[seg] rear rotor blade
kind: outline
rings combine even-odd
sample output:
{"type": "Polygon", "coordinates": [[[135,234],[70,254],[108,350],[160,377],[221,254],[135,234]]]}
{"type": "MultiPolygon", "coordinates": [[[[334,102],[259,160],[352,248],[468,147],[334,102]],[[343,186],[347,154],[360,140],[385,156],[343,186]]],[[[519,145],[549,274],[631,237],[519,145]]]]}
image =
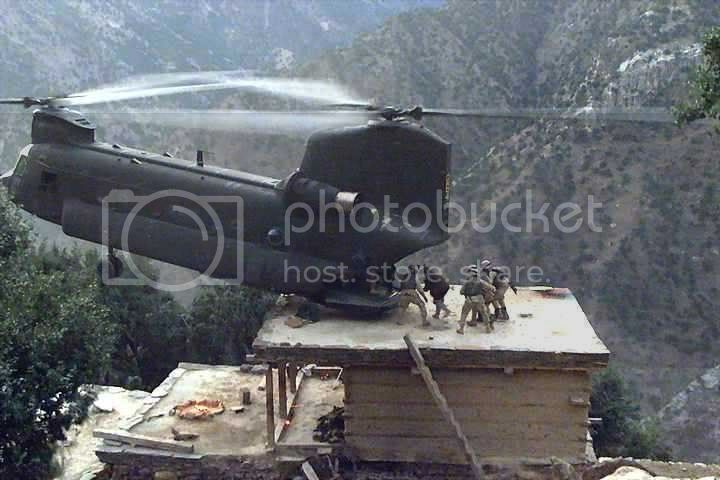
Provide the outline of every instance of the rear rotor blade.
{"type": "Polygon", "coordinates": [[[300,133],[308,133],[316,130],[363,124],[376,116],[368,112],[346,111],[259,111],[237,110],[203,110],[181,109],[179,110],[152,110],[148,111],[136,110],[125,112],[93,112],[93,116],[111,116],[115,121],[119,117],[128,122],[151,123],[170,127],[209,130],[224,131],[237,131],[285,134],[300,133]]]}
{"type": "Polygon", "coordinates": [[[46,103],[48,99],[39,99],[32,97],[24,97],[20,98],[0,98],[0,104],[18,105],[22,105],[26,108],[35,105],[42,105],[46,103]]]}
{"type": "Polygon", "coordinates": [[[576,110],[546,109],[541,108],[535,109],[476,109],[472,110],[458,109],[446,109],[422,108],[422,117],[466,117],[512,119],[555,119],[585,121],[592,122],[596,121],[658,123],[671,123],[675,121],[671,112],[665,109],[652,108],[636,109],[637,110],[606,108],[599,109],[585,108],[576,110]]]}

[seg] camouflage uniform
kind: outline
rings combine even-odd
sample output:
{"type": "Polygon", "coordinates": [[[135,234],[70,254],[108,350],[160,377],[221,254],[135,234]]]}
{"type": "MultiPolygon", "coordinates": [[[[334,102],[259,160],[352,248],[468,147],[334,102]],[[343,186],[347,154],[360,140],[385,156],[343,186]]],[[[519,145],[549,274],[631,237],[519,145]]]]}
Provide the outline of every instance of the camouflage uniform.
{"type": "Polygon", "coordinates": [[[472,318],[468,325],[477,325],[476,321],[478,314],[486,326],[487,332],[494,330],[493,320],[489,315],[485,300],[487,295],[493,295],[495,288],[488,282],[480,277],[476,274],[463,285],[460,292],[466,299],[462,308],[460,322],[456,333],[464,334],[465,321],[468,314],[472,313],[472,318]]]}
{"type": "Polygon", "coordinates": [[[488,260],[482,262],[482,270],[483,272],[496,289],[495,294],[486,302],[488,306],[491,302],[494,309],[494,316],[496,320],[509,320],[509,316],[504,299],[508,289],[512,289],[515,294],[517,294],[517,289],[512,283],[506,272],[502,268],[493,267],[488,260]]]}
{"type": "Polygon", "coordinates": [[[419,289],[417,283],[417,271],[412,265],[409,269],[409,274],[408,278],[401,281],[399,302],[399,306],[405,314],[410,304],[416,305],[420,310],[422,317],[422,325],[426,326],[430,324],[427,318],[426,297],[419,289]]]}

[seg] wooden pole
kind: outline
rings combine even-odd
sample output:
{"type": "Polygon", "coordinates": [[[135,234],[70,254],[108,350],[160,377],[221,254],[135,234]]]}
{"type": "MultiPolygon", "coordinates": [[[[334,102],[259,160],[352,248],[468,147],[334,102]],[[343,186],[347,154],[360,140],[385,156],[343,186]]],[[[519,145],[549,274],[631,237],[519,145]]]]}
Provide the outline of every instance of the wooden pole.
{"type": "Polygon", "coordinates": [[[296,380],[298,371],[297,364],[293,363],[288,363],[288,378],[289,388],[291,393],[297,393],[297,384],[296,380]]]}
{"type": "Polygon", "coordinates": [[[266,370],[266,384],[265,386],[266,402],[267,439],[268,445],[271,449],[275,447],[275,423],[274,400],[274,388],[273,367],[271,363],[266,370]]]}
{"type": "Polygon", "coordinates": [[[287,378],[286,376],[287,364],[283,362],[278,365],[278,373],[279,407],[279,415],[281,419],[285,420],[288,416],[287,393],[287,378]]]}
{"type": "Polygon", "coordinates": [[[421,352],[414,343],[407,333],[403,338],[407,346],[421,376],[425,382],[426,386],[445,419],[451,426],[454,430],[457,440],[467,459],[477,480],[482,480],[483,475],[481,466],[474,450],[464,433],[452,410],[448,404],[437,383],[434,379],[430,370],[427,366],[421,352]]]}

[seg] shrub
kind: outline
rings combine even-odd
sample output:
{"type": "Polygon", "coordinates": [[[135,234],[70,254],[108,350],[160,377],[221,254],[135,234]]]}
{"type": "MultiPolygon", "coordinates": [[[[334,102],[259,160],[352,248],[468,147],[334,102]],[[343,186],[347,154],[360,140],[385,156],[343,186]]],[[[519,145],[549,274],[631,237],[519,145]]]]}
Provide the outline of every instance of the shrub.
{"type": "Polygon", "coordinates": [[[591,398],[590,416],[602,418],[602,423],[594,427],[592,434],[594,446],[598,456],[628,456],[636,458],[646,458],[666,461],[670,459],[670,450],[662,441],[660,430],[656,422],[649,420],[641,420],[639,412],[639,407],[632,399],[632,392],[617,372],[610,368],[594,376],[591,398]]]}

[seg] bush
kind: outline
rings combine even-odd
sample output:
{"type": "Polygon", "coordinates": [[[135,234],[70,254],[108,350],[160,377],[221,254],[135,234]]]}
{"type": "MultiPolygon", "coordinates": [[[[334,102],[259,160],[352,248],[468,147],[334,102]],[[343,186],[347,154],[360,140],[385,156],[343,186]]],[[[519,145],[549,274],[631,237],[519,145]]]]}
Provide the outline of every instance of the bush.
{"type": "Polygon", "coordinates": [[[690,84],[690,99],[677,107],[674,111],[677,122],[682,125],[696,120],[705,118],[720,119],[720,27],[715,27],[704,36],[703,43],[703,52],[704,62],[698,68],[690,84]]]}
{"type": "Polygon", "coordinates": [[[602,418],[602,423],[594,427],[592,434],[594,447],[598,456],[646,458],[665,461],[669,460],[671,456],[669,448],[663,443],[660,430],[656,422],[647,419],[643,421],[640,417],[638,405],[631,400],[632,392],[617,372],[610,368],[594,376],[591,398],[590,416],[602,418]]]}
{"type": "MultiPolygon", "coordinates": [[[[112,362],[112,367],[106,379],[106,383],[121,385],[127,388],[139,388],[151,390],[164,380],[180,361],[186,360],[187,342],[187,327],[185,321],[185,312],[169,293],[159,291],[147,285],[101,285],[99,289],[99,300],[109,311],[110,317],[118,333],[116,340],[112,362]]],[[[136,258],[134,261],[139,265],[144,274],[154,279],[155,273],[148,262],[136,258]]],[[[132,275],[128,268],[123,275],[132,275]]]]}
{"type": "Polygon", "coordinates": [[[0,478],[36,479],[47,477],[53,442],[64,439],[64,429],[84,416],[87,403],[77,390],[83,384],[97,381],[108,366],[113,340],[113,330],[108,318],[108,312],[96,299],[97,286],[92,279],[73,270],[55,269],[52,262],[43,261],[43,253],[33,252],[28,245],[28,228],[22,224],[14,206],[0,192],[0,240],[0,398],[0,478]]]}
{"type": "Polygon", "coordinates": [[[248,353],[267,312],[277,299],[275,295],[251,288],[238,286],[220,286],[216,287],[208,287],[194,300],[189,323],[189,347],[191,361],[215,364],[241,364],[248,353]]]}

